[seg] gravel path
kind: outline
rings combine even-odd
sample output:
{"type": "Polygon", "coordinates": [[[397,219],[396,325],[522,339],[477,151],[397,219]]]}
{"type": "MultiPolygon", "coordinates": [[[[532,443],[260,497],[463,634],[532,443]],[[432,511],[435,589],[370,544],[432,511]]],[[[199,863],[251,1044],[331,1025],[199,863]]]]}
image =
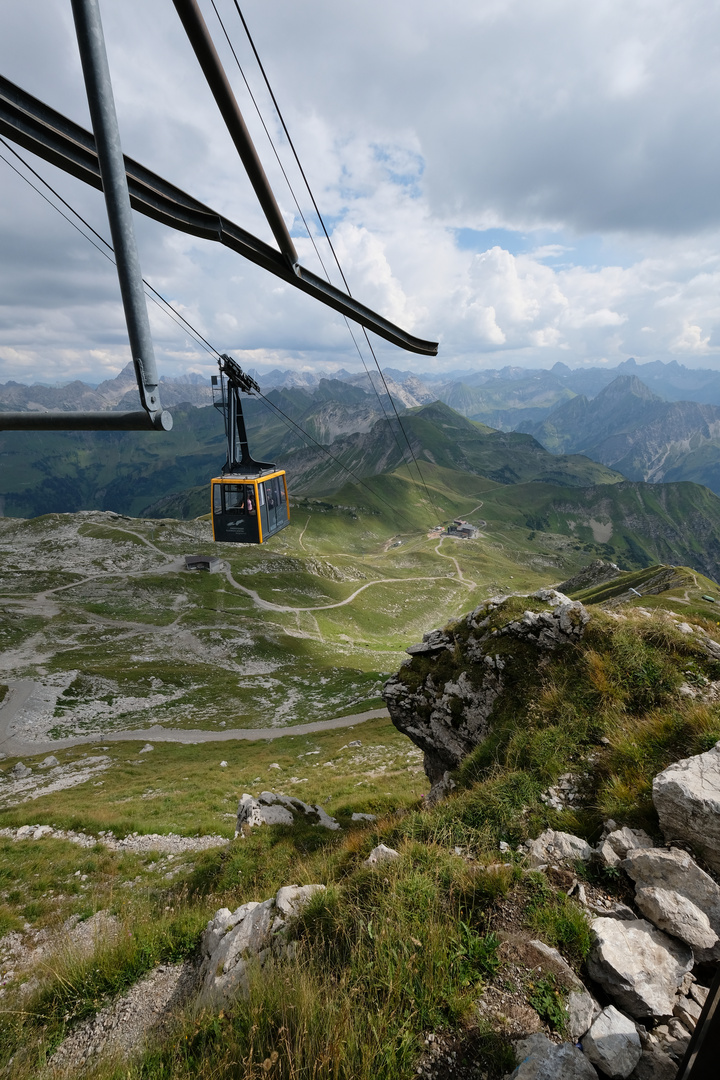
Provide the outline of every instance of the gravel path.
{"type": "Polygon", "coordinates": [[[141,1049],[148,1035],[154,1032],[160,1033],[171,1024],[172,1013],[188,999],[195,982],[195,969],[190,961],[177,965],[159,965],[150,975],[133,986],[129,992],[77,1027],[64,1041],[50,1060],[50,1066],[68,1071],[70,1076],[84,1066],[89,1066],[101,1056],[111,1054],[127,1056],[141,1049]]]}
{"type": "Polygon", "coordinates": [[[31,707],[33,691],[41,686],[30,680],[9,680],[10,693],[0,707],[0,751],[7,756],[26,756],[49,753],[87,743],[95,744],[122,741],[176,742],[188,744],[242,740],[255,741],[280,738],[289,735],[303,735],[353,726],[367,720],[390,716],[386,708],[380,708],[349,716],[280,728],[240,729],[229,729],[221,731],[209,731],[201,729],[174,729],[158,726],[82,736],[75,736],[65,739],[38,741],[23,739],[16,729],[21,725],[23,710],[31,707]]]}

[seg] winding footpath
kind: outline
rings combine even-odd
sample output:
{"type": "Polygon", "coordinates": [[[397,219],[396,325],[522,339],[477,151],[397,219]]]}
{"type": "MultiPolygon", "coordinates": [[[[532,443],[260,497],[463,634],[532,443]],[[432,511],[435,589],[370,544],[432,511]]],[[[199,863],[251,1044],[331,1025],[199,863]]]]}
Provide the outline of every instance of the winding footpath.
{"type": "Polygon", "coordinates": [[[9,680],[10,692],[0,706],[0,751],[8,756],[31,756],[45,754],[79,745],[129,741],[170,742],[189,744],[243,740],[255,741],[276,739],[288,736],[298,736],[351,727],[371,719],[389,717],[387,709],[381,708],[333,719],[290,726],[254,729],[246,728],[212,731],[200,729],[174,729],[156,725],[149,727],[45,741],[25,741],[19,733],[10,731],[14,720],[31,700],[37,684],[32,680],[9,680]]]}

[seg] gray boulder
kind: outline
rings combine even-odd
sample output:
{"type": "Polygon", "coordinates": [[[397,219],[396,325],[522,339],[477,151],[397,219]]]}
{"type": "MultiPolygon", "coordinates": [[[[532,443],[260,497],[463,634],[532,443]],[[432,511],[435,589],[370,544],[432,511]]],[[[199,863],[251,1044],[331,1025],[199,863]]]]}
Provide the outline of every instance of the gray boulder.
{"type": "Polygon", "coordinates": [[[676,1080],[678,1068],[677,1063],[668,1055],[659,1049],[648,1051],[643,1051],[639,1061],[631,1075],[630,1080],[676,1080]]]}
{"type": "Polygon", "coordinates": [[[625,827],[620,829],[610,832],[598,847],[598,853],[607,866],[618,867],[629,851],[654,847],[652,839],[644,830],[635,830],[625,827]]]}
{"type": "Polygon", "coordinates": [[[9,772],[9,775],[15,779],[21,779],[30,775],[32,771],[31,767],[26,766],[22,761],[18,761],[9,772]]]}
{"type": "Polygon", "coordinates": [[[591,928],[593,942],[587,960],[587,968],[590,975],[619,1007],[635,1018],[672,1016],[675,996],[684,976],[693,967],[693,952],[688,946],[670,937],[645,920],[624,921],[603,917],[592,921],[591,928]]]}
{"type": "Polygon", "coordinates": [[[370,866],[374,866],[395,861],[401,858],[400,853],[384,844],[380,844],[373,849],[368,857],[365,861],[365,865],[370,866]]]}
{"type": "Polygon", "coordinates": [[[598,1080],[598,1074],[588,1059],[574,1044],[567,1042],[559,1045],[551,1042],[545,1035],[537,1034],[515,1043],[516,1054],[521,1062],[512,1074],[513,1080],[598,1080]]]}
{"type": "Polygon", "coordinates": [[[592,995],[585,989],[580,990],[573,990],[569,993],[566,1007],[568,1015],[566,1023],[567,1034],[575,1041],[582,1038],[592,1025],[594,1017],[599,1008],[592,995]]]}
{"type": "Polygon", "coordinates": [[[625,1080],[637,1065],[642,1055],[642,1046],[634,1024],[629,1018],[611,1005],[602,1011],[595,1021],[583,1040],[583,1049],[586,1055],[603,1074],[615,1080],[625,1080]]]}
{"type": "Polygon", "coordinates": [[[199,1003],[204,1005],[224,999],[228,1000],[239,994],[247,994],[249,987],[247,970],[248,962],[255,958],[262,963],[273,950],[280,953],[287,948],[285,931],[289,921],[300,913],[312,895],[325,889],[324,885],[314,884],[301,887],[293,885],[281,888],[276,895],[261,903],[249,902],[232,912],[226,908],[220,909],[209,922],[201,940],[200,992],[199,1003]]]}
{"type": "Polygon", "coordinates": [[[652,849],[629,852],[622,864],[623,868],[634,881],[636,889],[635,902],[640,911],[657,926],[690,945],[697,961],[711,961],[720,959],[720,889],[710,876],[703,871],[686,852],[678,849],[652,849]]]}
{"type": "Polygon", "coordinates": [[[675,763],[656,776],[653,782],[653,801],[658,814],[662,831],[667,842],[675,840],[688,843],[700,854],[714,871],[720,872],[720,741],[711,750],[675,763]]]}
{"type": "Polygon", "coordinates": [[[279,824],[294,825],[298,820],[321,826],[331,830],[337,830],[341,825],[320,806],[307,804],[296,798],[270,792],[262,792],[257,799],[245,793],[240,800],[237,813],[236,834],[240,833],[243,825],[250,827],[279,824]]]}
{"type": "Polygon", "coordinates": [[[569,833],[548,829],[528,845],[528,854],[530,865],[534,867],[550,865],[558,866],[566,862],[572,862],[576,860],[588,860],[592,854],[592,849],[587,842],[569,833]]]}

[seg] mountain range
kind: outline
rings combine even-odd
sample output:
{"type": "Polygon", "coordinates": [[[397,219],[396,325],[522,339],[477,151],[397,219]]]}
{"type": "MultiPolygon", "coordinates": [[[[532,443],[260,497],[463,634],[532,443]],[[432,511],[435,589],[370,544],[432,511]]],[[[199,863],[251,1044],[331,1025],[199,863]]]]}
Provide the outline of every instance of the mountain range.
{"type": "Polygon", "coordinates": [[[634,375],[621,375],[591,399],[581,394],[558,406],[540,423],[523,425],[521,429],[534,435],[546,449],[558,454],[580,453],[618,470],[630,479],[657,482],[667,480],[691,480],[705,485],[720,493],[720,406],[689,401],[664,401],[634,375]]]}

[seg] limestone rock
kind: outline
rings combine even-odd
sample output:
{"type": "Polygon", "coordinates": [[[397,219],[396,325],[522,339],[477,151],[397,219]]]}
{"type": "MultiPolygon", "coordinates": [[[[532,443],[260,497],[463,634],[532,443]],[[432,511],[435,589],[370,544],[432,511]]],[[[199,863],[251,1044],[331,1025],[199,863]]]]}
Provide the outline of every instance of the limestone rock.
{"type": "Polygon", "coordinates": [[[367,822],[375,822],[377,819],[376,815],[370,813],[366,813],[354,812],[351,817],[351,821],[356,822],[366,821],[367,822]]]}
{"type": "Polygon", "coordinates": [[[720,959],[720,888],[694,861],[687,852],[677,849],[650,849],[630,852],[622,864],[623,868],[634,881],[636,889],[635,902],[640,911],[659,928],[684,941],[693,948],[696,961],[710,961],[720,959]]]}
{"type": "Polygon", "coordinates": [[[637,1065],[631,1075],[629,1080],[676,1080],[678,1068],[677,1063],[668,1055],[659,1049],[649,1051],[643,1051],[637,1065]]]}
{"type": "Polygon", "coordinates": [[[597,1080],[597,1072],[586,1056],[574,1044],[567,1042],[559,1045],[551,1042],[546,1036],[538,1034],[530,1036],[516,1043],[516,1053],[521,1062],[512,1075],[513,1080],[597,1080]]]}
{"type": "Polygon", "coordinates": [[[693,1032],[700,1018],[702,1007],[695,1001],[688,997],[679,999],[673,1010],[674,1015],[683,1025],[688,1031],[693,1032]]]}
{"type": "Polygon", "coordinates": [[[401,858],[400,853],[384,844],[380,844],[373,849],[368,857],[365,861],[365,865],[374,866],[394,861],[401,858]]]}
{"type": "Polygon", "coordinates": [[[595,1014],[598,1009],[597,1003],[587,989],[582,990],[572,990],[568,996],[567,1007],[568,1017],[566,1023],[568,1035],[575,1041],[581,1039],[592,1025],[595,1014]]]}
{"type": "Polygon", "coordinates": [[[326,887],[322,885],[314,884],[303,886],[292,885],[281,888],[276,895],[262,902],[248,902],[232,912],[226,908],[220,909],[209,922],[201,940],[200,1001],[204,1004],[221,999],[230,999],[239,993],[246,994],[248,990],[247,963],[252,958],[258,958],[261,964],[274,946],[284,946],[287,921],[300,913],[312,895],[326,887]]]}
{"type": "Polygon", "coordinates": [[[601,917],[592,922],[593,943],[587,959],[587,969],[592,979],[598,983],[618,1006],[635,1018],[671,1016],[675,1002],[675,996],[684,976],[693,966],[693,951],[682,943],[670,937],[645,920],[624,921],[601,917]]]}
{"type": "Polygon", "coordinates": [[[677,840],[689,843],[705,860],[714,871],[720,872],[720,742],[705,753],[678,761],[656,776],[653,782],[653,801],[659,817],[661,828],[667,842],[677,840]]]}
{"type": "Polygon", "coordinates": [[[243,825],[250,827],[261,825],[283,824],[292,825],[299,819],[333,830],[339,829],[340,825],[334,818],[330,817],[321,806],[307,804],[296,798],[270,792],[262,792],[257,799],[248,794],[243,794],[238,807],[236,828],[239,833],[243,825]]]}
{"type": "Polygon", "coordinates": [[[652,848],[654,844],[651,837],[642,830],[635,830],[625,827],[609,833],[598,847],[598,852],[605,863],[612,867],[618,867],[629,851],[637,849],[652,848]]]}
{"type": "Polygon", "coordinates": [[[26,766],[22,761],[18,761],[9,772],[9,775],[16,779],[24,778],[30,775],[32,771],[31,767],[26,766]]]}
{"type": "Polygon", "coordinates": [[[585,841],[568,833],[548,829],[535,840],[530,843],[528,850],[530,865],[534,867],[549,865],[559,866],[563,863],[589,859],[592,854],[592,849],[585,841]]]}
{"type": "Polygon", "coordinates": [[[39,768],[49,768],[57,766],[59,763],[58,759],[53,755],[48,755],[40,764],[39,768]]]}
{"type": "Polygon", "coordinates": [[[633,1022],[611,1004],[601,1012],[586,1035],[583,1041],[583,1049],[586,1055],[603,1074],[615,1080],[626,1080],[639,1061],[642,1054],[641,1042],[633,1022]]]}
{"type": "Polygon", "coordinates": [[[551,589],[542,589],[527,599],[546,606],[541,611],[527,610],[519,617],[515,617],[515,606],[509,609],[506,621],[502,623],[502,610],[509,598],[495,598],[483,604],[457,623],[425,635],[423,642],[406,649],[412,658],[385,684],[383,695],[394,724],[424,751],[426,772],[432,785],[442,780],[446,772],[454,769],[488,735],[490,714],[506,683],[506,664],[514,664],[514,658],[498,652],[497,643],[504,638],[511,638],[537,649],[539,660],[543,654],[579,640],[590,617],[584,606],[551,589]],[[419,684],[413,676],[417,672],[420,677],[419,684]]]}

